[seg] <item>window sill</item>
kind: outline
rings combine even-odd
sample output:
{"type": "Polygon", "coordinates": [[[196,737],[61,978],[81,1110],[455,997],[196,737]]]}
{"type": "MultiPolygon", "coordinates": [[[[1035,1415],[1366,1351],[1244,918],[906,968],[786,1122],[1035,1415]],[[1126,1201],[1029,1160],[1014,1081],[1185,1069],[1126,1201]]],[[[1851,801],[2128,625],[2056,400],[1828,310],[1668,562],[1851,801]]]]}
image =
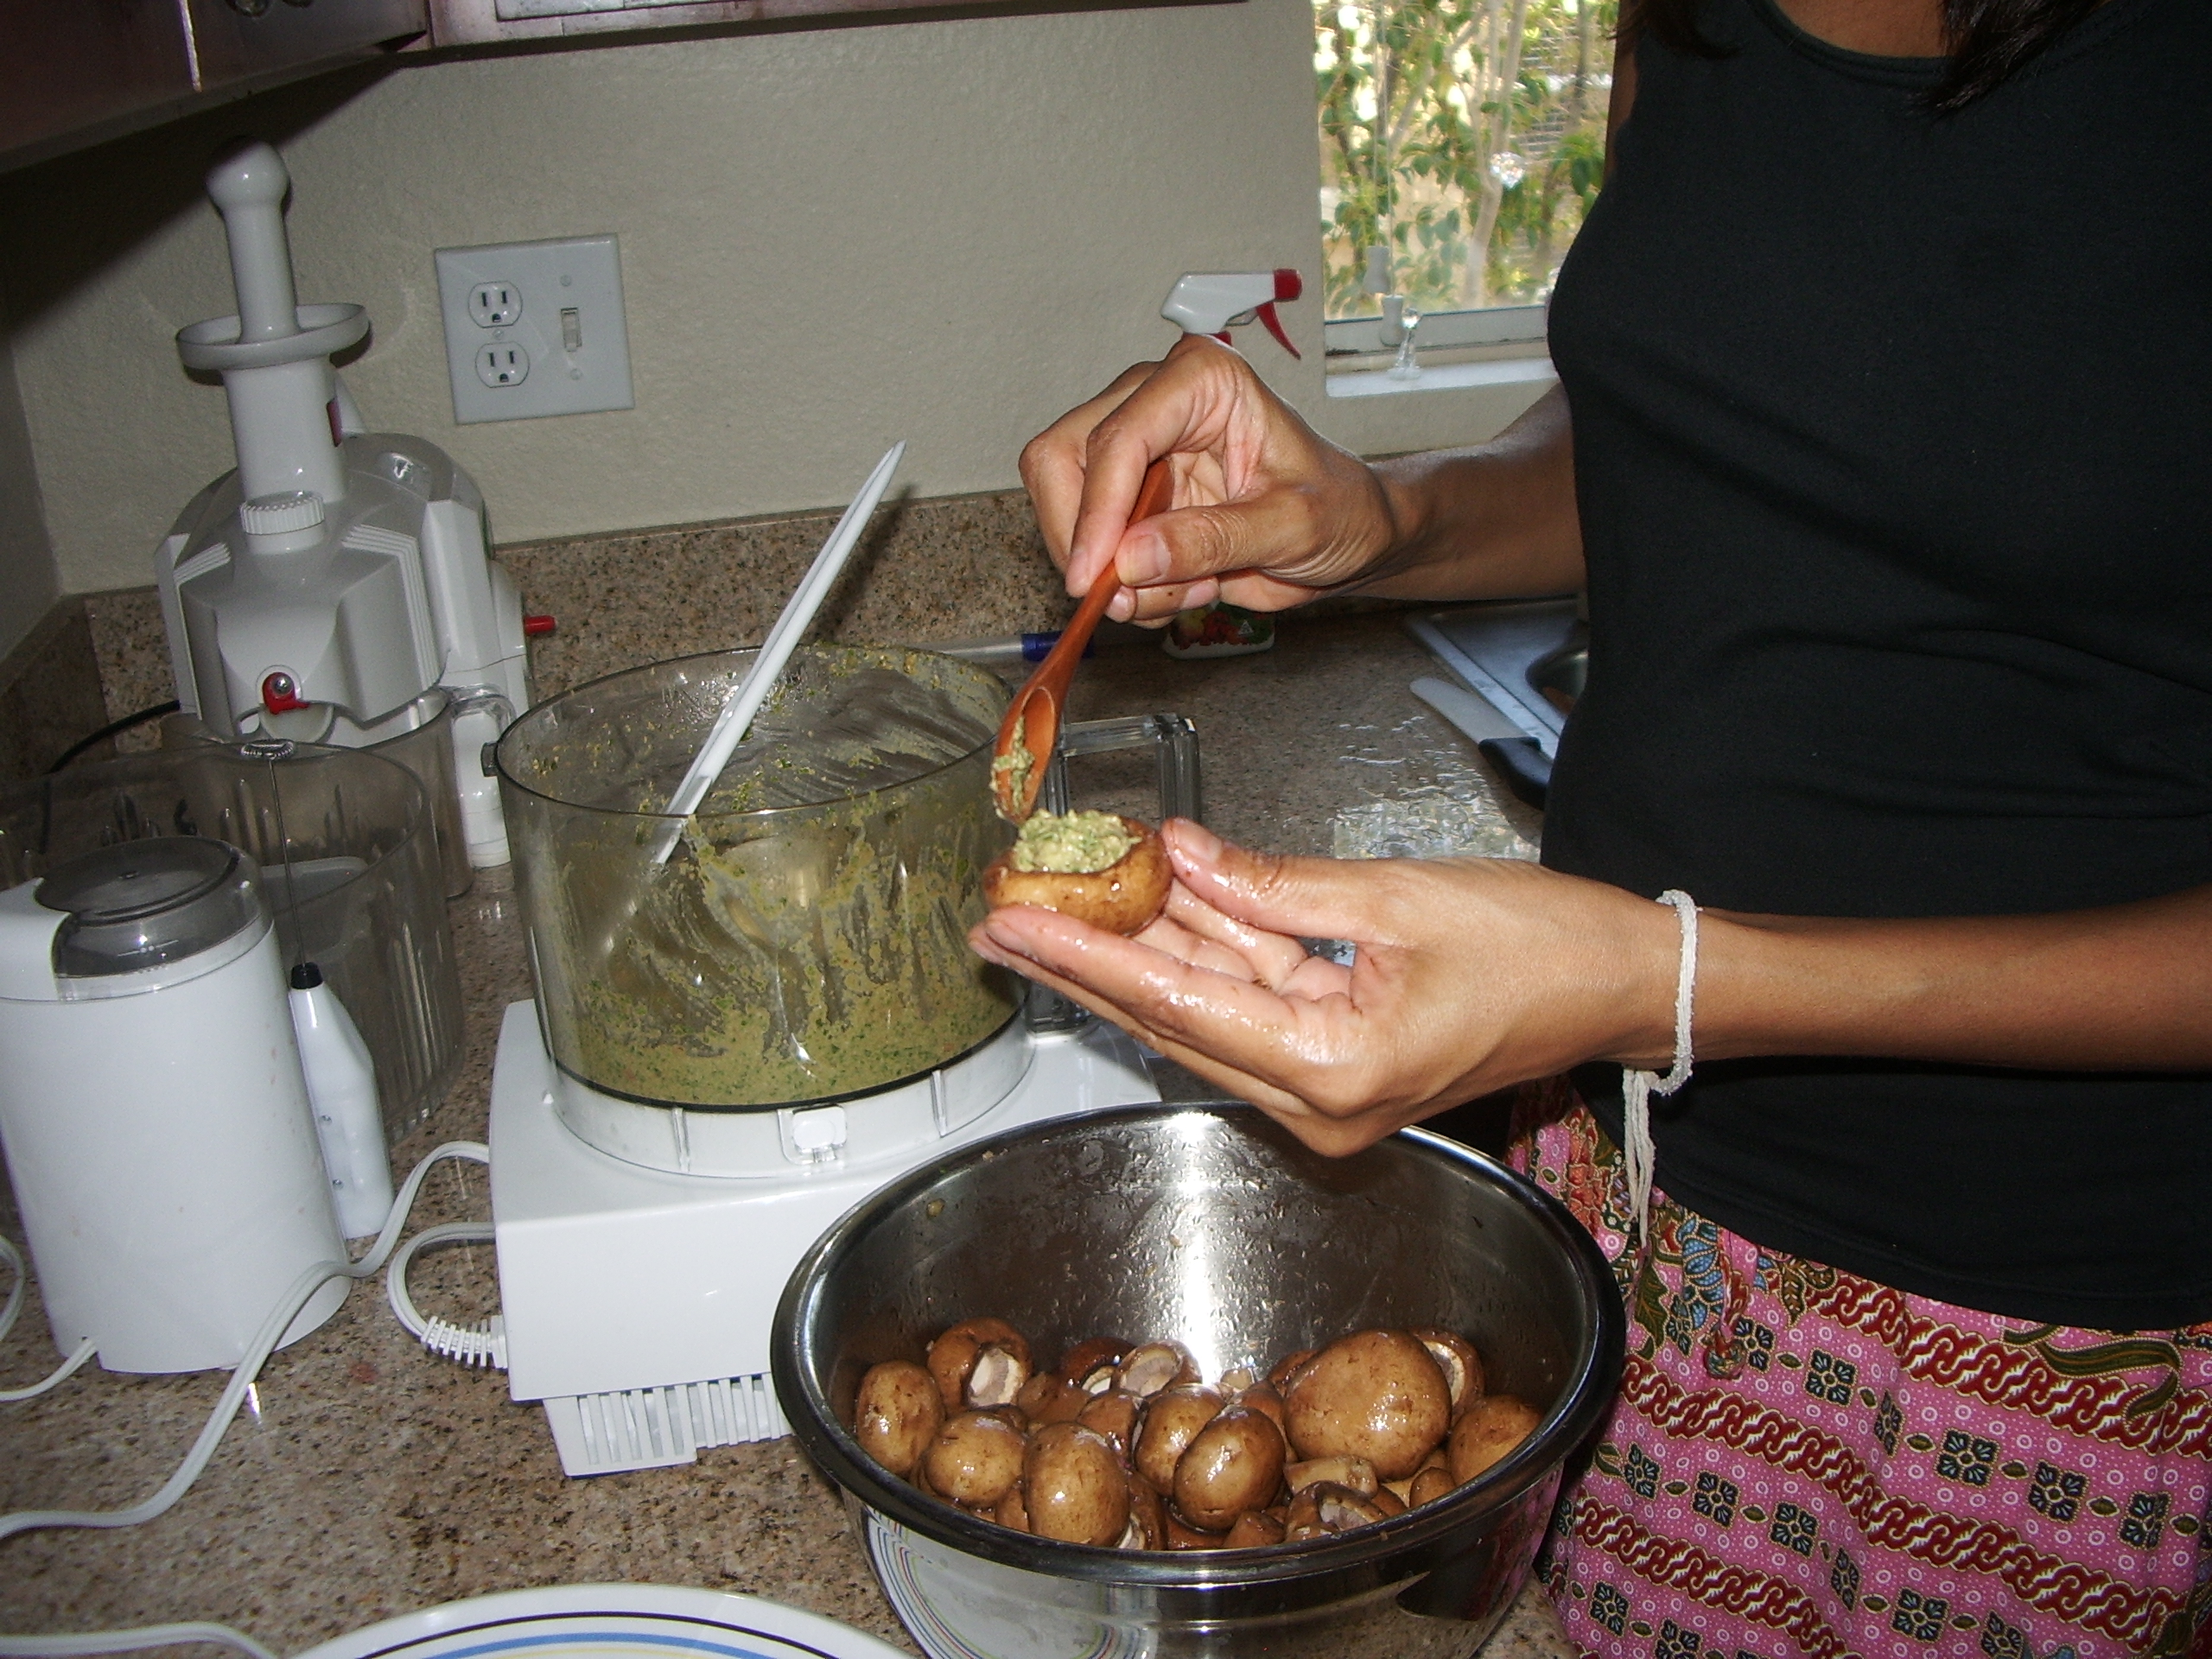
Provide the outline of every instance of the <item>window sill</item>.
{"type": "Polygon", "coordinates": [[[1331,398],[1350,398],[1471,388],[1524,385],[1548,385],[1557,379],[1548,355],[1535,355],[1432,365],[1424,363],[1417,378],[1398,378],[1389,367],[1332,371],[1325,376],[1326,396],[1331,398]]]}

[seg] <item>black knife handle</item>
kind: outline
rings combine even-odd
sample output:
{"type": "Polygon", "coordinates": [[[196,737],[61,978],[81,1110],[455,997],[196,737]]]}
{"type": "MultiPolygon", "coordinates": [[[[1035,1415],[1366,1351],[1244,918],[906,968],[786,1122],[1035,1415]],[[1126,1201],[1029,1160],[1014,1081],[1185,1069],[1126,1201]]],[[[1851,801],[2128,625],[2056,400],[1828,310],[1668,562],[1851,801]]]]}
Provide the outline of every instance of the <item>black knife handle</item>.
{"type": "Polygon", "coordinates": [[[1522,737],[1482,739],[1478,744],[1478,752],[1496,772],[1513,795],[1525,804],[1541,810],[1546,805],[1553,763],[1534,738],[1522,737]]]}

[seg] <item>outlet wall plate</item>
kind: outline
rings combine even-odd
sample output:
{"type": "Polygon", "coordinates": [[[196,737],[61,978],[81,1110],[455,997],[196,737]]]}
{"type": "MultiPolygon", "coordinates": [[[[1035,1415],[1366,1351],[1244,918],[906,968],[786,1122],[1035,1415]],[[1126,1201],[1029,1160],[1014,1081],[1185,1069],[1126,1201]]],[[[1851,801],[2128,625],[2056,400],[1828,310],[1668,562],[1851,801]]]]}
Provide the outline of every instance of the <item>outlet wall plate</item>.
{"type": "Polygon", "coordinates": [[[617,238],[610,235],[438,250],[435,253],[455,419],[463,424],[634,408],[617,238]]]}

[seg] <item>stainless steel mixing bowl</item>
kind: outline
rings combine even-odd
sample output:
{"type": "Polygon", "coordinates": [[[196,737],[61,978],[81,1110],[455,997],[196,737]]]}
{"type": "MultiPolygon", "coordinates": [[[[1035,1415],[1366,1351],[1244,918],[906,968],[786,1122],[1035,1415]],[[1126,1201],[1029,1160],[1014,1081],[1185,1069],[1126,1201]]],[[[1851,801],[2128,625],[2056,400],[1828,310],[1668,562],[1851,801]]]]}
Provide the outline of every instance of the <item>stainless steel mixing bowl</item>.
{"type": "Polygon", "coordinates": [[[1554,1198],[1480,1154],[1415,1130],[1340,1160],[1315,1154],[1249,1107],[1155,1105],[1066,1118],[969,1147],[892,1185],[846,1216],[800,1263],[779,1307],[771,1351],[776,1389],[802,1446],[843,1490],[880,1582],[911,1633],[936,1659],[1089,1659],[1243,1655],[1459,1659],[1481,1644],[1524,1585],[1557,1492],[1562,1462],[1603,1418],[1618,1380],[1624,1322],[1611,1273],[1593,1243],[1554,1198]],[[847,1430],[860,1376],[873,1363],[920,1357],[929,1338],[957,1319],[988,1314],[1010,1319],[1046,1357],[1090,1336],[1182,1340],[1210,1377],[1366,1328],[1433,1325],[1465,1332],[1482,1351],[1492,1389],[1522,1395],[1545,1412],[1539,1431],[1507,1460],[1441,1502],[1357,1534],[1263,1550],[1147,1554],[1065,1544],[1003,1529],[927,1497],[872,1463],[847,1430]]]}

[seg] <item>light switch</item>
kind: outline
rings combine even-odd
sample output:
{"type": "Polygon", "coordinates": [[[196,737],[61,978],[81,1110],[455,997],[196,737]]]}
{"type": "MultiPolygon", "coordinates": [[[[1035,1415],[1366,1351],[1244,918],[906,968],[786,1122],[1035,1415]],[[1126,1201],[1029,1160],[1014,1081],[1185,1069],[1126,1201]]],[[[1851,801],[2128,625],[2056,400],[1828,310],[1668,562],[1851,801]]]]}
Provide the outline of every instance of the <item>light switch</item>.
{"type": "Polygon", "coordinates": [[[606,235],[435,251],[435,255],[456,422],[467,423],[634,408],[617,238],[606,235]]]}

